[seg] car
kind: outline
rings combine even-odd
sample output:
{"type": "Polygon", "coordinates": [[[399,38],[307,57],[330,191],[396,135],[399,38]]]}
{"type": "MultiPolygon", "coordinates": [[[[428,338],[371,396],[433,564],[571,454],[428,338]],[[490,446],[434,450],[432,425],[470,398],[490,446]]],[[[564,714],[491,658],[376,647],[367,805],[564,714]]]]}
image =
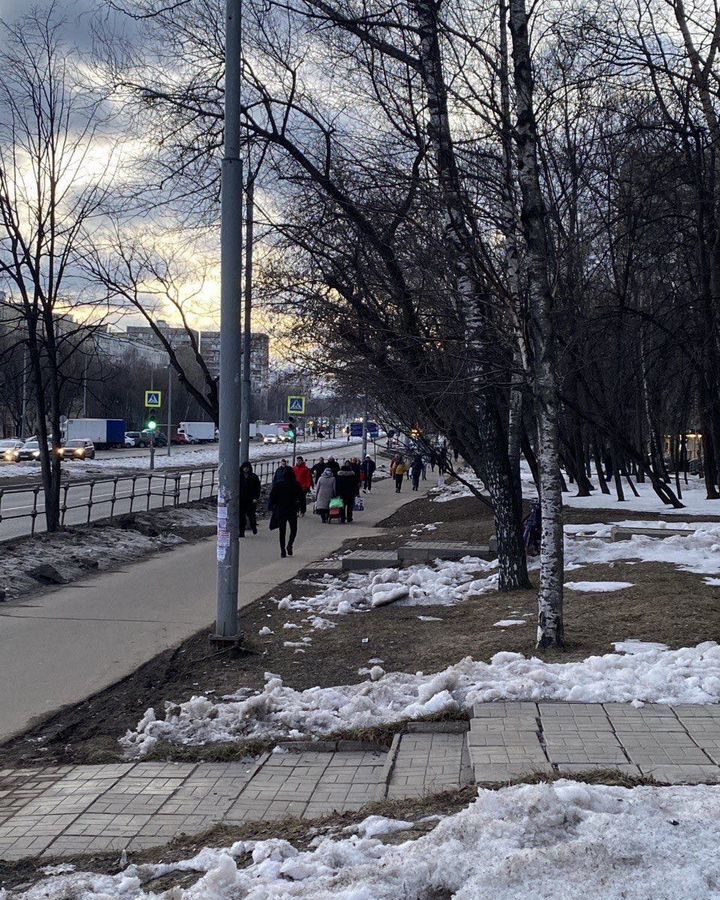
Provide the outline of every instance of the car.
{"type": "Polygon", "coordinates": [[[263,444],[276,444],[280,442],[278,435],[266,435],[263,440],[263,444]]]}
{"type": "Polygon", "coordinates": [[[157,431],[153,432],[146,429],[141,432],[141,442],[140,446],[150,446],[151,440],[153,440],[155,447],[166,447],[168,442],[167,434],[157,431]]]}
{"type": "Polygon", "coordinates": [[[19,439],[5,439],[0,441],[0,457],[6,462],[17,462],[17,454],[23,445],[23,441],[19,439]]]}
{"type": "Polygon", "coordinates": [[[137,443],[135,438],[132,433],[126,432],[124,436],[124,447],[135,447],[137,443]]]}
{"type": "MultiPolygon", "coordinates": [[[[21,448],[16,453],[16,461],[20,462],[25,461],[38,461],[40,457],[40,452],[39,441],[34,437],[24,442],[21,448]]],[[[48,442],[48,448],[52,453],[52,446],[50,442],[48,442]]]]}
{"type": "Polygon", "coordinates": [[[95,458],[95,447],[92,441],[84,439],[75,439],[67,442],[58,452],[61,459],[66,460],[82,460],[95,458]]]}

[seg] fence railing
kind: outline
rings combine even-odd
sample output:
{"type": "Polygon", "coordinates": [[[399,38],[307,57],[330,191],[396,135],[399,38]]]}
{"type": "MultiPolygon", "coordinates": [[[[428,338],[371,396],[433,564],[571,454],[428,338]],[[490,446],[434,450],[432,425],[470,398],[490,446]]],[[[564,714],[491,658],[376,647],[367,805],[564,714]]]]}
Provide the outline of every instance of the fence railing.
{"type": "MultiPolygon", "coordinates": [[[[60,492],[61,525],[89,524],[93,519],[110,518],[134,512],[165,508],[215,496],[217,485],[217,466],[181,470],[137,472],[80,480],[62,481],[60,492]]],[[[45,511],[42,484],[34,482],[0,488],[0,540],[45,531],[45,511]],[[8,525],[19,520],[28,520],[28,529],[20,529],[8,525]]],[[[263,485],[270,484],[280,458],[255,462],[252,467],[263,485]]],[[[312,467],[318,459],[305,457],[307,464],[312,467]]]]}

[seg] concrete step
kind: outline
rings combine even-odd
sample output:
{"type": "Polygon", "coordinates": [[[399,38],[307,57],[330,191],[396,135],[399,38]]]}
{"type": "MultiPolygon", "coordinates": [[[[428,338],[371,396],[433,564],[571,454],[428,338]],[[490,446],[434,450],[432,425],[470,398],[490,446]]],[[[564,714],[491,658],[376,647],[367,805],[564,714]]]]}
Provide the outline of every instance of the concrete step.
{"type": "Polygon", "coordinates": [[[325,574],[338,575],[342,573],[343,569],[341,560],[322,560],[310,563],[299,572],[300,575],[313,576],[321,576],[325,574]]]}
{"type": "Polygon", "coordinates": [[[341,562],[343,571],[366,571],[390,567],[398,565],[399,560],[397,551],[367,550],[357,550],[343,557],[341,562]]]}
{"type": "Polygon", "coordinates": [[[398,556],[402,562],[428,562],[435,559],[454,560],[460,559],[466,556],[475,556],[485,560],[491,560],[495,558],[488,545],[471,545],[466,542],[442,542],[410,541],[398,549],[398,556]]]}

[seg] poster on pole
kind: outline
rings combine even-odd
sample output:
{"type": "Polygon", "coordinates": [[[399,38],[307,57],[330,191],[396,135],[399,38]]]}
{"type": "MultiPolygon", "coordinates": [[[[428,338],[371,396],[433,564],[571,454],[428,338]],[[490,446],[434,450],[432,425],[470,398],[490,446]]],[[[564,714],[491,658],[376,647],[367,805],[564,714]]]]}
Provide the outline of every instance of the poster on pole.
{"type": "Polygon", "coordinates": [[[296,395],[287,397],[287,411],[289,415],[299,415],[304,416],[306,409],[306,397],[301,395],[296,395]]]}

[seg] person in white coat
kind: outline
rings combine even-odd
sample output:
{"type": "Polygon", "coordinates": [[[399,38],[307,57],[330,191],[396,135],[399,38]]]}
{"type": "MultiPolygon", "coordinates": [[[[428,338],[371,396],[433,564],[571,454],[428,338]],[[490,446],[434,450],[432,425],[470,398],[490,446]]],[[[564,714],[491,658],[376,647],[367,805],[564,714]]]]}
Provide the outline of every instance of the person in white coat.
{"type": "Polygon", "coordinates": [[[323,523],[329,522],[329,510],[330,502],[336,495],[336,487],[335,478],[331,468],[326,468],[323,473],[317,481],[316,488],[315,511],[319,513],[323,523]]]}

